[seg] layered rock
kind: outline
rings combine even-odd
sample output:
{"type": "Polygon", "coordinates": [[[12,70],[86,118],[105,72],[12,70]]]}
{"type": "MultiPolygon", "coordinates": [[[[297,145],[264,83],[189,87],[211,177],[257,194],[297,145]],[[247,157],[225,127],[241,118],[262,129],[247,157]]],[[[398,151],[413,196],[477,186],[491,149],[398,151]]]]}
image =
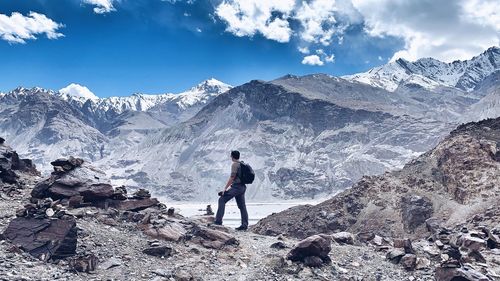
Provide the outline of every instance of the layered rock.
{"type": "Polygon", "coordinates": [[[72,215],[67,215],[60,205],[58,201],[54,202],[50,199],[39,200],[35,203],[29,203],[23,208],[17,211],[17,217],[11,221],[6,229],[2,234],[4,238],[21,249],[42,260],[57,259],[65,258],[75,254],[77,245],[77,235],[76,220],[72,215]]]}

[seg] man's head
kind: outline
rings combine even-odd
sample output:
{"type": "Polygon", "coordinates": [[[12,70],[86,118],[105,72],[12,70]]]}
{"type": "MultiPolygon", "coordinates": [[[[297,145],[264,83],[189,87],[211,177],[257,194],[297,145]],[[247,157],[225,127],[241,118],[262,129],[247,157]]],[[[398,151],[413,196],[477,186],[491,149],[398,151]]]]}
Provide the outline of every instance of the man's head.
{"type": "Polygon", "coordinates": [[[237,160],[239,160],[240,156],[240,152],[236,150],[232,150],[234,151],[231,151],[231,155],[232,159],[237,160]]]}

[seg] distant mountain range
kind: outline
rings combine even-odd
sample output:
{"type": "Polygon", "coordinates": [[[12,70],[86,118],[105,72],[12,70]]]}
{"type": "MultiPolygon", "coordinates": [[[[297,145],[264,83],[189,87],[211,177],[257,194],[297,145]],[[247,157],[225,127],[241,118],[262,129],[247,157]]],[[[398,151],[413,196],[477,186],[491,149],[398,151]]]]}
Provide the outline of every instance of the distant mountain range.
{"type": "Polygon", "coordinates": [[[500,52],[498,47],[493,47],[469,61],[459,61],[448,64],[432,59],[423,59],[413,62],[398,60],[366,72],[341,78],[323,74],[299,76],[288,75],[272,81],[252,81],[234,88],[214,79],[207,80],[183,93],[155,95],[136,94],[129,97],[98,98],[84,87],[74,84],[58,91],[18,88],[0,96],[0,132],[18,152],[33,159],[42,170],[47,169],[49,161],[62,156],[79,156],[92,161],[106,171],[114,183],[135,187],[146,187],[172,199],[204,201],[216,198],[216,190],[221,189],[228,172],[230,149],[239,149],[244,159],[253,165],[258,178],[248,191],[249,200],[274,200],[278,198],[319,198],[347,188],[364,175],[373,175],[397,168],[433,147],[459,123],[499,116],[499,92],[500,52]]]}
{"type": "Polygon", "coordinates": [[[396,90],[400,86],[415,85],[431,90],[441,87],[454,87],[469,92],[476,90],[483,80],[500,69],[500,48],[496,47],[491,47],[483,53],[469,60],[463,61],[458,60],[451,63],[445,63],[432,58],[425,58],[412,62],[402,59],[398,59],[395,61],[382,66],[373,68],[367,72],[342,77],[350,81],[356,81],[385,89],[392,92],[396,90]]]}

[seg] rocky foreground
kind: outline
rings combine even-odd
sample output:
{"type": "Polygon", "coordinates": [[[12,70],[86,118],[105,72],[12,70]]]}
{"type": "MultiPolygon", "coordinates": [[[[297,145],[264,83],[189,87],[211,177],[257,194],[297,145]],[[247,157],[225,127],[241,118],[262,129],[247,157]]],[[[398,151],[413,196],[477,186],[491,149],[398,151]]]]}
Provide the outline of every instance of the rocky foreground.
{"type": "Polygon", "coordinates": [[[313,235],[301,241],[286,235],[274,237],[245,232],[238,232],[224,227],[212,225],[210,215],[191,218],[185,218],[152,197],[147,190],[141,189],[131,194],[123,187],[112,187],[102,172],[78,158],[59,159],[51,163],[54,170],[48,179],[40,179],[33,165],[28,169],[17,169],[12,160],[13,150],[2,143],[0,160],[3,171],[17,180],[6,183],[1,176],[0,219],[0,280],[247,280],[433,280],[434,271],[424,266],[415,271],[409,271],[389,261],[376,243],[362,243],[349,233],[338,233],[334,235],[313,235]]]}
{"type": "Polygon", "coordinates": [[[330,234],[347,231],[355,234],[358,240],[377,245],[379,249],[386,253],[389,260],[411,270],[421,267],[430,268],[434,271],[436,280],[500,280],[500,118],[461,125],[433,149],[407,164],[402,170],[386,173],[380,176],[365,177],[351,188],[318,205],[298,206],[270,216],[258,222],[253,228],[254,233],[269,235],[286,235],[298,238],[304,238],[317,233],[330,234]]]}

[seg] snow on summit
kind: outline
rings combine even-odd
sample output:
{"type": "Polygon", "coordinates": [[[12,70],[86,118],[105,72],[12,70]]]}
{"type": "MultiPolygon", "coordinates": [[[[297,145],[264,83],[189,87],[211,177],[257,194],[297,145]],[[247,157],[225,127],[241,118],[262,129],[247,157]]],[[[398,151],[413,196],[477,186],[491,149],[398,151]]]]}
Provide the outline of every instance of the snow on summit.
{"type": "Polygon", "coordinates": [[[83,101],[90,100],[96,101],[100,99],[86,87],[79,84],[73,83],[66,87],[59,90],[59,91],[62,95],[61,96],[66,99],[70,99],[70,98],[79,100],[83,101]]]}

